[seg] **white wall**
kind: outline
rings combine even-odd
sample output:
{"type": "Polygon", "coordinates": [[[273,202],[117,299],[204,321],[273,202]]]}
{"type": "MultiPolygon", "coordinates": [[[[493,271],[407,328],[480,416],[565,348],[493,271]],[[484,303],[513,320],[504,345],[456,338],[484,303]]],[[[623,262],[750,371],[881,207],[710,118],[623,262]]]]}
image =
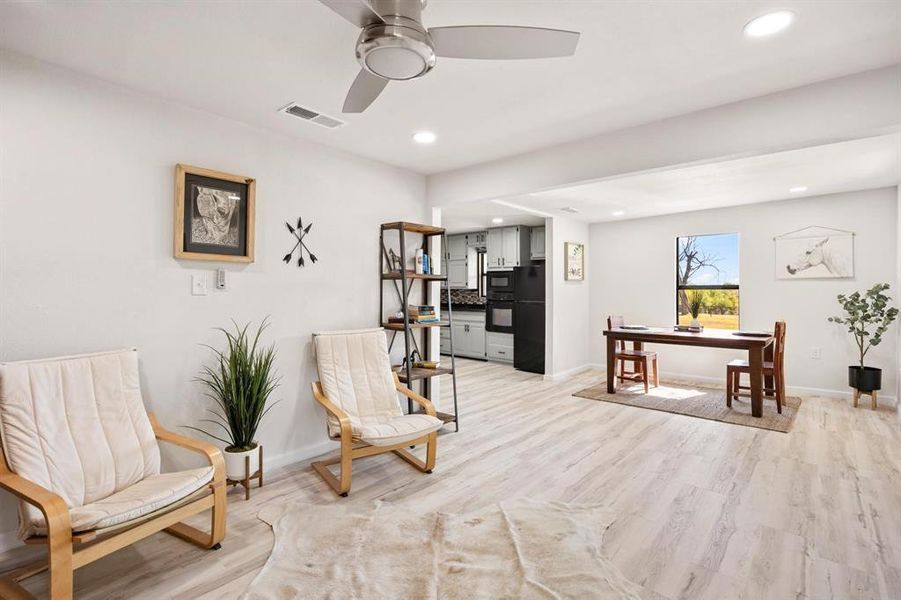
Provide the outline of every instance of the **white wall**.
{"type": "Polygon", "coordinates": [[[550,302],[547,308],[549,326],[546,332],[552,343],[546,346],[546,355],[551,357],[546,366],[546,374],[556,378],[569,376],[591,365],[589,353],[589,332],[586,321],[590,308],[589,298],[590,274],[586,272],[585,281],[565,281],[564,276],[564,244],[568,242],[585,243],[586,256],[589,260],[593,252],[589,239],[589,227],[586,223],[563,217],[554,217],[546,219],[546,268],[550,268],[549,293],[550,302]]]}
{"type": "MultiPolygon", "coordinates": [[[[200,343],[221,344],[220,335],[211,328],[272,317],[268,339],[276,343],[282,384],[273,397],[280,401],[264,422],[259,435],[271,465],[327,449],[323,414],[315,408],[308,388],[316,373],[310,350],[312,331],[375,326],[377,313],[378,223],[403,219],[421,221],[426,218],[424,177],[310,143],[258,130],[234,121],[146,97],[65,71],[6,54],[0,61],[0,361],[136,346],[139,350],[145,404],[171,429],[196,423],[206,405],[193,378],[211,355],[200,343]],[[172,259],[173,170],[177,161],[257,178],[256,263],[227,267],[229,289],[198,298],[190,295],[190,275],[200,273],[212,278],[215,264],[172,259]],[[308,241],[319,262],[301,269],[280,262],[293,243],[283,223],[299,216],[314,224],[308,241]]],[[[0,498],[0,532],[14,528],[13,502],[0,498]]],[[[186,461],[179,455],[165,454],[170,467],[186,461]]]]}
{"type": "MultiPolygon", "coordinates": [[[[606,327],[606,315],[623,314],[628,322],[667,326],[675,321],[675,237],[687,235],[734,232],[740,233],[740,316],[742,329],[770,329],[778,318],[787,321],[786,364],[788,387],[803,392],[845,393],[847,389],[847,365],[854,364],[854,347],[847,333],[825,319],[840,312],[835,296],[839,293],[867,288],[878,282],[889,282],[898,299],[896,261],[897,211],[898,195],[893,188],[783,201],[627,221],[591,225],[589,260],[591,289],[591,358],[595,364],[605,364],[605,349],[601,333],[606,327]],[[811,225],[855,230],[855,277],[851,279],[815,280],[775,280],[773,236],[811,225]],[[638,260],[624,260],[623,247],[641,251],[638,260]],[[813,347],[822,348],[822,359],[811,359],[813,347]]],[[[741,355],[731,351],[657,346],[662,374],[723,380],[726,361],[741,355]]],[[[891,334],[867,356],[868,364],[885,369],[882,387],[888,397],[896,390],[896,335],[891,334]]]]}

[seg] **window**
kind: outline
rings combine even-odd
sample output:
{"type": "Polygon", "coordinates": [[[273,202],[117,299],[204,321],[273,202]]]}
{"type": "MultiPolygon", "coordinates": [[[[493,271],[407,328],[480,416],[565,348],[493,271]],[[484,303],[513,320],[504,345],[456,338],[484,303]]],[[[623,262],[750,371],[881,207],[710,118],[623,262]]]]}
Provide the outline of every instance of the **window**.
{"type": "Polygon", "coordinates": [[[705,328],[726,329],[739,329],[739,239],[737,233],[725,234],[680,237],[676,238],[676,312],[679,324],[689,324],[692,319],[690,306],[693,300],[701,304],[698,319],[705,328]]]}

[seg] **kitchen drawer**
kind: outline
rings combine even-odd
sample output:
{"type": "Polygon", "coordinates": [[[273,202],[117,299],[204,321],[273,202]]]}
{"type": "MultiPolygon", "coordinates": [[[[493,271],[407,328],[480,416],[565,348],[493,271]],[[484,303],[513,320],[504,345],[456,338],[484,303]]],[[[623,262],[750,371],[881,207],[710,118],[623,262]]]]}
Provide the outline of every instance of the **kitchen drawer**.
{"type": "Polygon", "coordinates": [[[487,358],[493,360],[508,362],[513,362],[514,358],[514,338],[513,334],[492,332],[488,332],[486,340],[487,352],[487,358]]]}

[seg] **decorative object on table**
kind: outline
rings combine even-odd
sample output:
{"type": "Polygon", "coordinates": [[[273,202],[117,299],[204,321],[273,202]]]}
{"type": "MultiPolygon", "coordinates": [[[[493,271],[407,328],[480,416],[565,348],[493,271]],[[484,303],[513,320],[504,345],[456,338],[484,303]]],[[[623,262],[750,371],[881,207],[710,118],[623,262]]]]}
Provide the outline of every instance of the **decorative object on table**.
{"type": "Polygon", "coordinates": [[[698,318],[705,305],[705,295],[703,291],[699,290],[689,290],[687,293],[689,311],[692,317],[690,324],[692,328],[700,328],[701,324],[698,318]]]}
{"type": "Polygon", "coordinates": [[[859,364],[848,367],[849,386],[853,388],[853,405],[857,406],[861,394],[870,394],[873,409],[877,409],[877,393],[881,388],[881,369],[865,366],[865,357],[869,350],[881,343],[883,335],[898,316],[899,308],[891,306],[892,298],[885,293],[891,286],[886,283],[878,283],[864,293],[856,292],[849,295],[839,294],[837,300],[845,312],[843,316],[828,317],[828,321],[846,326],[848,331],[853,337],[859,353],[859,364]]]}
{"type": "Polygon", "coordinates": [[[216,366],[204,366],[202,374],[197,379],[207,387],[207,396],[216,403],[216,410],[211,411],[216,418],[201,420],[225,432],[225,438],[200,428],[190,427],[226,444],[224,451],[228,484],[233,485],[240,483],[245,486],[245,497],[249,499],[249,481],[256,478],[262,487],[263,479],[262,451],[255,437],[262,419],[275,403],[267,405],[269,397],[279,384],[273,368],[275,356],[274,346],[262,347],[259,341],[268,324],[268,319],[264,319],[253,335],[248,333],[249,324],[240,327],[235,323],[234,331],[218,328],[226,337],[227,348],[221,351],[211,347],[216,357],[216,366]]]}
{"type": "Polygon", "coordinates": [[[245,177],[202,168],[179,164],[176,167],[176,186],[174,233],[174,258],[185,259],[236,262],[254,262],[255,182],[253,178],[245,177]]]}
{"type": "Polygon", "coordinates": [[[700,325],[678,325],[678,324],[673,327],[673,330],[677,332],[696,333],[700,333],[704,331],[704,326],[699,324],[700,325]]]}
{"type": "Polygon", "coordinates": [[[308,254],[310,262],[316,263],[318,259],[309,249],[304,239],[309,233],[312,227],[312,223],[308,224],[304,227],[301,217],[298,217],[296,227],[291,225],[292,224],[286,221],[286,227],[296,240],[290,252],[283,257],[283,261],[288,264],[292,261],[294,251],[299,249],[298,255],[297,266],[301,267],[305,266],[304,251],[308,254]]]}
{"type": "Polygon", "coordinates": [[[565,280],[574,281],[584,281],[584,244],[571,242],[565,242],[565,280]]]}
{"type": "Polygon", "coordinates": [[[854,232],[828,227],[810,226],[774,237],[776,279],[839,278],[848,278],[854,275],[853,247],[854,243],[854,232]]]}
{"type": "Polygon", "coordinates": [[[269,502],[258,514],[258,518],[272,526],[275,539],[271,556],[247,589],[246,598],[305,598],[323,596],[338,598],[534,598],[539,597],[637,600],[645,594],[641,586],[628,580],[607,555],[613,553],[604,540],[618,513],[598,504],[574,504],[516,499],[462,514],[424,510],[398,503],[310,504],[294,502],[269,502]]]}

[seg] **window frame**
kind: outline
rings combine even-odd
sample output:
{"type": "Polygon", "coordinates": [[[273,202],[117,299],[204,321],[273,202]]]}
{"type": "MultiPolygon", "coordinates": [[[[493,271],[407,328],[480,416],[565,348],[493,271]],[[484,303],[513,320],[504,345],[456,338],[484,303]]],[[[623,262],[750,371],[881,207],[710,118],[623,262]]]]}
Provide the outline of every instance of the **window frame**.
{"type": "Polygon", "coordinates": [[[711,233],[688,235],[676,235],[674,240],[675,244],[675,257],[674,264],[675,270],[674,277],[675,281],[674,304],[674,320],[677,325],[679,324],[679,292],[683,290],[735,290],[738,298],[737,322],[737,327],[740,328],[741,318],[741,309],[742,305],[741,301],[740,284],[691,285],[681,285],[679,281],[679,239],[692,237],[696,238],[712,236],[735,235],[737,244],[736,250],[738,262],[739,272],[741,268],[740,237],[740,232],[722,232],[720,233],[711,233]]]}

